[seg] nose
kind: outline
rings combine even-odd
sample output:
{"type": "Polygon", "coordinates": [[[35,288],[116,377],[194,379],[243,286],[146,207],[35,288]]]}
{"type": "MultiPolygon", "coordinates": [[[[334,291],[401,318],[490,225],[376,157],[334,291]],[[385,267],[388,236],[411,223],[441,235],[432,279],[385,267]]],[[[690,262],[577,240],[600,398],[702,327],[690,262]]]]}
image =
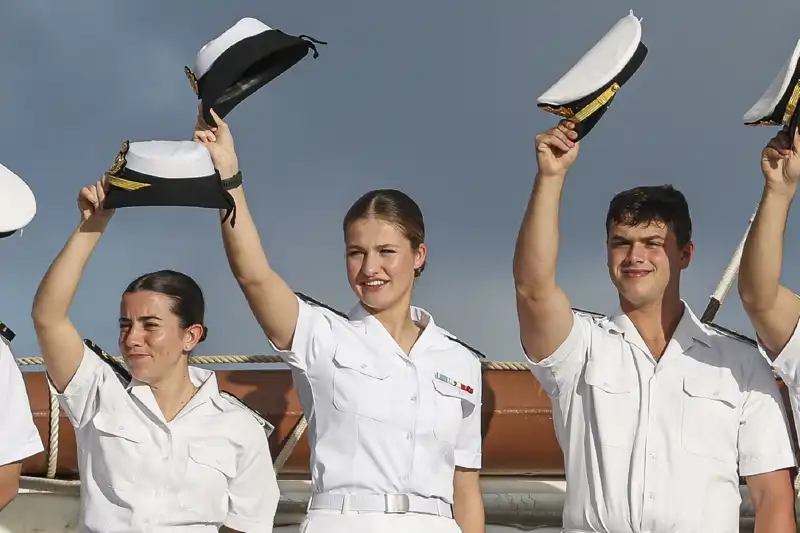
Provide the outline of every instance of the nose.
{"type": "Polygon", "coordinates": [[[644,262],[645,254],[645,246],[641,243],[632,243],[629,248],[624,261],[628,264],[638,264],[644,262]]]}
{"type": "Polygon", "coordinates": [[[363,262],[361,270],[363,274],[368,277],[376,274],[379,270],[379,259],[377,255],[371,252],[366,254],[363,262]]]}
{"type": "Polygon", "coordinates": [[[143,333],[141,329],[135,326],[131,326],[126,332],[123,332],[123,343],[126,348],[130,348],[139,347],[143,345],[143,333]]]}

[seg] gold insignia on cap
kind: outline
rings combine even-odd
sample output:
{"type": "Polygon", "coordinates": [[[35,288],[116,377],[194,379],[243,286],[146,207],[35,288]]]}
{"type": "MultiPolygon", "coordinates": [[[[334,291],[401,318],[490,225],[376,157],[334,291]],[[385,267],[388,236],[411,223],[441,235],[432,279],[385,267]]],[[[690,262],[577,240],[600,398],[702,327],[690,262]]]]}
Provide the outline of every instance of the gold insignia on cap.
{"type": "Polygon", "coordinates": [[[109,176],[109,184],[116,187],[129,191],[135,191],[151,186],[151,184],[147,183],[138,182],[126,179],[116,176],[109,176]]]}
{"type": "Polygon", "coordinates": [[[581,122],[587,119],[602,107],[609,103],[620,89],[620,85],[615,82],[611,85],[597,97],[592,102],[575,114],[574,121],[581,122]]]}
{"type": "Polygon", "coordinates": [[[191,69],[187,66],[184,67],[184,72],[195,94],[199,96],[199,91],[197,79],[191,69]]]}
{"type": "Polygon", "coordinates": [[[565,118],[569,118],[573,116],[573,112],[570,108],[562,107],[542,106],[541,109],[548,112],[561,116],[565,118]]]}
{"type": "Polygon", "coordinates": [[[108,175],[114,176],[120,173],[126,164],[126,155],[129,149],[130,142],[126,140],[123,144],[121,149],[118,153],[111,167],[107,172],[108,175]]]}

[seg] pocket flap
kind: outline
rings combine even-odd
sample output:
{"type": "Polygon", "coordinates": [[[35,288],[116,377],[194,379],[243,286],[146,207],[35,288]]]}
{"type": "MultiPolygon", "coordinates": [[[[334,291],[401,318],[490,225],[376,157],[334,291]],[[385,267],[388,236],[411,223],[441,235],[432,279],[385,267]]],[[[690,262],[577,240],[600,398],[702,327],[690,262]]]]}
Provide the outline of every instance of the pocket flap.
{"type": "Polygon", "coordinates": [[[637,387],[638,383],[634,376],[618,368],[614,368],[610,365],[594,360],[589,360],[586,366],[584,377],[585,382],[592,387],[596,387],[606,392],[613,394],[622,394],[632,392],[637,387]]]}
{"type": "Polygon", "coordinates": [[[370,377],[378,379],[384,379],[389,376],[389,372],[381,365],[362,351],[345,345],[341,345],[336,348],[334,356],[334,361],[341,367],[348,368],[370,377]]]}
{"type": "Polygon", "coordinates": [[[94,417],[92,421],[96,429],[101,432],[110,436],[122,438],[135,443],[141,443],[145,441],[146,437],[146,429],[140,424],[106,412],[100,411],[94,417]]]}
{"type": "Polygon", "coordinates": [[[189,443],[189,456],[194,462],[214,469],[220,472],[228,478],[234,478],[236,471],[236,464],[235,455],[231,452],[231,447],[204,442],[199,443],[189,443]]]}
{"type": "Polygon", "coordinates": [[[729,377],[720,375],[716,373],[695,373],[684,376],[683,385],[683,390],[690,396],[723,402],[732,407],[736,407],[740,401],[741,392],[737,384],[734,379],[729,377]]]}

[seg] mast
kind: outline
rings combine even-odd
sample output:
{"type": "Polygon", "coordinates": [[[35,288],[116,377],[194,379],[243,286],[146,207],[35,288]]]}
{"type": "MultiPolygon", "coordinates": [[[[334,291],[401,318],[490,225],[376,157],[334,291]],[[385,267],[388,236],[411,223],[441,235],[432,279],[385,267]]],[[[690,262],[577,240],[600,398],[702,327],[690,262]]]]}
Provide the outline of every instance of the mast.
{"type": "Polygon", "coordinates": [[[739,268],[744,245],[748,235],[758,208],[758,203],[756,209],[749,219],[746,230],[730,261],[723,274],[702,315],[701,322],[705,323],[713,321],[724,299],[731,287],[738,273],[739,268]]]}

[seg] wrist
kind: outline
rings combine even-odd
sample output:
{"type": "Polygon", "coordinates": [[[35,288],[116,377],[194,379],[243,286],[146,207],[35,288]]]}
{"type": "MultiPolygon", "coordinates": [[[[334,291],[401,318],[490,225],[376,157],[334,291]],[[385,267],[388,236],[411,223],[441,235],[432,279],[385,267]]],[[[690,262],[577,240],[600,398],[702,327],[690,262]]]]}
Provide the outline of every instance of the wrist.
{"type": "Polygon", "coordinates": [[[768,182],[765,185],[762,192],[762,198],[772,198],[779,200],[791,202],[796,192],[796,185],[780,184],[772,184],[768,182]]]}
{"type": "Polygon", "coordinates": [[[539,170],[536,174],[535,179],[538,181],[564,181],[566,178],[567,171],[545,171],[539,170]]]}
{"type": "Polygon", "coordinates": [[[236,189],[242,185],[243,180],[241,171],[236,170],[238,171],[229,177],[221,178],[220,182],[224,190],[229,190],[236,189]]]}

